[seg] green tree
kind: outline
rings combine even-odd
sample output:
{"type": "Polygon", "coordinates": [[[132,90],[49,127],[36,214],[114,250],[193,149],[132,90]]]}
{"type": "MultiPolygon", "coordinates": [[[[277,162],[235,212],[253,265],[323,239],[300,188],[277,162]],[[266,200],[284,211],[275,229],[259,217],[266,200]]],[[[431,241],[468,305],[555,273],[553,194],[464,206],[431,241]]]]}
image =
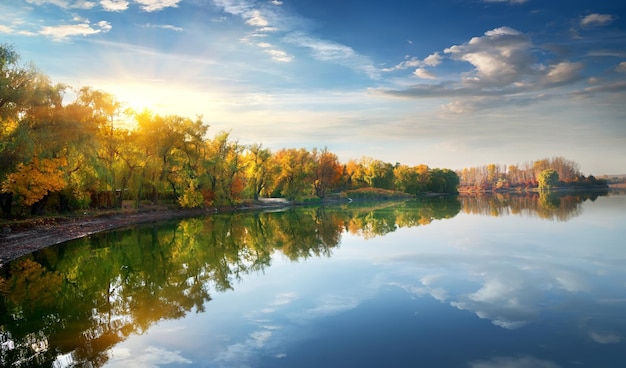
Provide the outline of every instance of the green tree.
{"type": "Polygon", "coordinates": [[[539,190],[549,190],[558,184],[559,179],[559,175],[555,170],[551,169],[546,169],[537,174],[537,178],[539,190]]]}
{"type": "Polygon", "coordinates": [[[430,182],[428,188],[431,191],[439,193],[456,193],[460,181],[458,175],[453,171],[449,169],[432,169],[430,173],[430,182]]]}

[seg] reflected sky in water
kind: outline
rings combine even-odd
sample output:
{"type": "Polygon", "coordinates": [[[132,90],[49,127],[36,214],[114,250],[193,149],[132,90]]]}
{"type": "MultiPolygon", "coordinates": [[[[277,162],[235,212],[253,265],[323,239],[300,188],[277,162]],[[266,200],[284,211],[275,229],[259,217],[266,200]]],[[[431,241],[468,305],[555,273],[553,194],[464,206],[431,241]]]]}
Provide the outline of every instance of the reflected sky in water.
{"type": "Polygon", "coordinates": [[[190,312],[180,319],[159,321],[142,334],[132,335],[108,351],[107,367],[199,366],[214,367],[422,367],[618,367],[626,361],[626,197],[611,195],[582,203],[576,216],[565,221],[547,220],[524,213],[497,217],[461,212],[450,219],[435,220],[427,226],[401,228],[385,235],[368,238],[344,232],[331,257],[314,257],[294,262],[279,252],[274,252],[270,267],[244,276],[227,291],[209,290],[212,300],[204,304],[205,312],[190,312]]]}

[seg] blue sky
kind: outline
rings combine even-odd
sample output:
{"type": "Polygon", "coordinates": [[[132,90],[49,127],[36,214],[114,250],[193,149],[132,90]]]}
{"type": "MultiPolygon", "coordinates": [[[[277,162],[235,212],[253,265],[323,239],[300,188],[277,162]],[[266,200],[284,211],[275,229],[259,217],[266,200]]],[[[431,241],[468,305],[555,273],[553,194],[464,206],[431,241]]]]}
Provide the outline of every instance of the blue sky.
{"type": "Polygon", "coordinates": [[[192,118],[201,114],[213,133],[227,131],[242,144],[260,143],[273,149],[327,147],[343,161],[368,156],[388,162],[457,169],[491,163],[512,164],[559,155],[578,162],[586,175],[626,173],[626,3],[620,1],[458,0],[419,1],[393,0],[384,2],[316,0],[13,0],[0,4],[0,42],[12,44],[25,61],[31,61],[55,82],[106,90],[133,108],[146,107],[160,114],[175,114],[192,118]]]}

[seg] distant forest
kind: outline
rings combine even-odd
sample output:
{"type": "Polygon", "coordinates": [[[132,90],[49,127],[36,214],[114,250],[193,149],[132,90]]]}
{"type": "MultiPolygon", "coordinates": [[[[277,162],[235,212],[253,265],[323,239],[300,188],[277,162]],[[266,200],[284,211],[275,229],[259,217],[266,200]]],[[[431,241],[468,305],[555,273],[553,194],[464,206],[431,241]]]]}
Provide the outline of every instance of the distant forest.
{"type": "Polygon", "coordinates": [[[584,176],[580,171],[577,163],[562,157],[552,157],[522,164],[508,165],[492,164],[464,169],[456,172],[460,179],[459,191],[480,191],[517,190],[536,188],[549,188],[553,187],[570,188],[582,188],[607,187],[609,182],[605,179],[598,179],[592,175],[584,176]]]}
{"type": "Polygon", "coordinates": [[[9,45],[0,45],[0,207],[4,217],[38,214],[47,211],[61,212],[90,208],[115,208],[129,202],[136,206],[142,201],[158,202],[162,201],[175,202],[184,207],[233,205],[262,197],[282,197],[291,200],[323,199],[337,192],[362,188],[378,188],[416,194],[424,192],[455,193],[460,178],[453,170],[388,163],[367,157],[343,163],[328,149],[285,148],[275,152],[259,144],[243,145],[231,138],[228,132],[218,132],[212,138],[207,135],[209,127],[200,117],[193,119],[174,115],[162,116],[147,110],[137,112],[127,108],[111,94],[88,87],[74,88],[53,82],[31,64],[23,65],[17,52],[9,45]],[[119,121],[131,121],[134,128],[128,128],[119,121]],[[76,98],[72,101],[65,101],[69,91],[76,98]]]}

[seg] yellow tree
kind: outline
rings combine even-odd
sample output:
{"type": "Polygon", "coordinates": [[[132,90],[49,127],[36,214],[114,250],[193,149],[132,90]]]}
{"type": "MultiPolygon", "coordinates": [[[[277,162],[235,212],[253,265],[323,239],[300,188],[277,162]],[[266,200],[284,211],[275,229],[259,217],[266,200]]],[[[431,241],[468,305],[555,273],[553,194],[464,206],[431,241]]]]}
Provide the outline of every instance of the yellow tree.
{"type": "Polygon", "coordinates": [[[294,200],[307,193],[307,189],[312,189],[313,171],[314,164],[310,152],[303,148],[297,149],[291,148],[289,149],[283,149],[275,153],[275,159],[280,168],[280,172],[277,179],[277,187],[283,196],[290,200],[294,200]]]}
{"type": "Polygon", "coordinates": [[[412,168],[407,165],[398,165],[393,169],[394,175],[394,185],[396,190],[401,191],[407,193],[416,194],[418,191],[418,183],[417,179],[418,175],[416,170],[412,168]]]}
{"type": "Polygon", "coordinates": [[[17,171],[9,175],[2,185],[2,190],[17,197],[18,203],[24,206],[31,206],[31,212],[36,212],[42,208],[41,206],[33,207],[50,193],[61,190],[65,187],[66,183],[64,179],[63,167],[68,163],[64,158],[48,159],[38,159],[36,156],[29,164],[18,164],[17,171]]]}
{"type": "Polygon", "coordinates": [[[261,144],[253,144],[247,148],[244,157],[249,192],[251,193],[254,200],[258,200],[259,197],[265,189],[266,192],[277,172],[277,167],[273,161],[273,155],[270,149],[266,148],[263,148],[261,144]]]}

